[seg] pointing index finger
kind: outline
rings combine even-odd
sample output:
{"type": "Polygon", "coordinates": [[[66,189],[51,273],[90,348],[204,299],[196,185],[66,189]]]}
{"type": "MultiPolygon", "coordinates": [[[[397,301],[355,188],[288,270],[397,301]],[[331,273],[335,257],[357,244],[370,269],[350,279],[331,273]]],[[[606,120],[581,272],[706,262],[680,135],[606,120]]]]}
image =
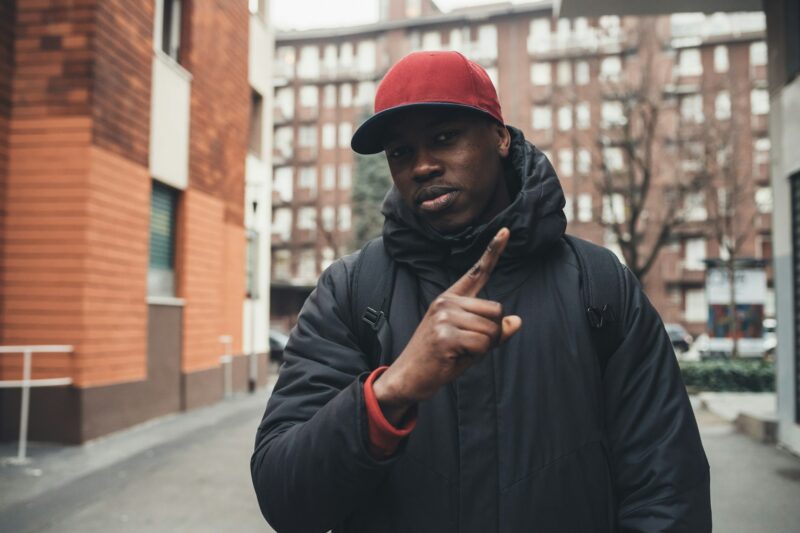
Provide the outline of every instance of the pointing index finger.
{"type": "Polygon", "coordinates": [[[471,297],[475,297],[486,284],[488,280],[507,244],[511,232],[505,227],[498,231],[498,232],[488,245],[485,251],[477,262],[458,280],[451,286],[448,292],[458,295],[471,297]]]}

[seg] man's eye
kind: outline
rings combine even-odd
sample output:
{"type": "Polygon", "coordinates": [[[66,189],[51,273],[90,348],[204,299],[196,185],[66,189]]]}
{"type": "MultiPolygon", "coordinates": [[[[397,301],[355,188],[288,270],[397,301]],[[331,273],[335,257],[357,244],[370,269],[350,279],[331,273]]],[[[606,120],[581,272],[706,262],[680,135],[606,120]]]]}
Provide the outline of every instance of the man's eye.
{"type": "Polygon", "coordinates": [[[445,142],[451,139],[456,136],[458,132],[454,130],[449,130],[438,133],[435,137],[435,142],[445,142]]]}
{"type": "Polygon", "coordinates": [[[408,147],[402,146],[398,147],[392,148],[388,151],[389,157],[394,158],[398,158],[408,153],[409,150],[408,147]]]}

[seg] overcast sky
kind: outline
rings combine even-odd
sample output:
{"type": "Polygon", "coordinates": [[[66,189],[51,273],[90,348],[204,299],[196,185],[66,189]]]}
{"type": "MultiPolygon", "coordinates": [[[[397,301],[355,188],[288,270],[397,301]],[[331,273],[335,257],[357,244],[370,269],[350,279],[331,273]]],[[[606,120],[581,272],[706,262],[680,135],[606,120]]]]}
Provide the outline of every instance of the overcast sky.
{"type": "MultiPolygon", "coordinates": [[[[376,21],[378,14],[378,0],[271,0],[272,19],[276,28],[281,29],[301,29],[362,24],[376,21]]],[[[436,4],[445,12],[457,8],[469,6],[496,3],[496,0],[435,0],[436,4]]],[[[513,3],[524,3],[531,0],[509,0],[513,3]]]]}

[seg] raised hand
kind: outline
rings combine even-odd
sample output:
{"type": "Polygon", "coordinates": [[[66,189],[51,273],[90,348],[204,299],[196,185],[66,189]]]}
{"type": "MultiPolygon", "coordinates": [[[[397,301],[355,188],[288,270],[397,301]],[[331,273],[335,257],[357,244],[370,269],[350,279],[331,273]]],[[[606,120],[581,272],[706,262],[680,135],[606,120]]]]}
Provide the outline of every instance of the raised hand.
{"type": "Polygon", "coordinates": [[[373,390],[384,414],[390,422],[397,423],[411,406],[432,396],[439,388],[455,379],[480,360],[493,348],[505,342],[519,330],[522,323],[520,317],[513,315],[505,316],[500,303],[475,297],[488,281],[508,241],[511,232],[504,227],[494,237],[477,263],[448,289],[433,301],[406,347],[397,359],[374,383],[373,390]]]}

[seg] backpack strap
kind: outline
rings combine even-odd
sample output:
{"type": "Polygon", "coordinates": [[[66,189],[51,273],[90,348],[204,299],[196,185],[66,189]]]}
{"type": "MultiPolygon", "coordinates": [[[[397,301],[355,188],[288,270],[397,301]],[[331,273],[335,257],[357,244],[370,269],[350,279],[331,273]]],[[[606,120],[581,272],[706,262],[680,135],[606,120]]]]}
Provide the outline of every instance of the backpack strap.
{"type": "Polygon", "coordinates": [[[391,300],[397,273],[396,263],[390,258],[383,245],[382,236],[368,242],[360,251],[351,274],[350,284],[353,317],[359,346],[368,357],[371,368],[376,368],[381,361],[388,361],[392,344],[391,330],[388,323],[391,300]]]}
{"type": "Polygon", "coordinates": [[[608,362],[611,356],[622,342],[623,334],[622,314],[623,306],[623,266],[614,253],[607,249],[570,235],[565,234],[564,238],[577,258],[581,278],[580,289],[584,307],[591,330],[594,344],[602,376],[605,372],[608,362]]]}

